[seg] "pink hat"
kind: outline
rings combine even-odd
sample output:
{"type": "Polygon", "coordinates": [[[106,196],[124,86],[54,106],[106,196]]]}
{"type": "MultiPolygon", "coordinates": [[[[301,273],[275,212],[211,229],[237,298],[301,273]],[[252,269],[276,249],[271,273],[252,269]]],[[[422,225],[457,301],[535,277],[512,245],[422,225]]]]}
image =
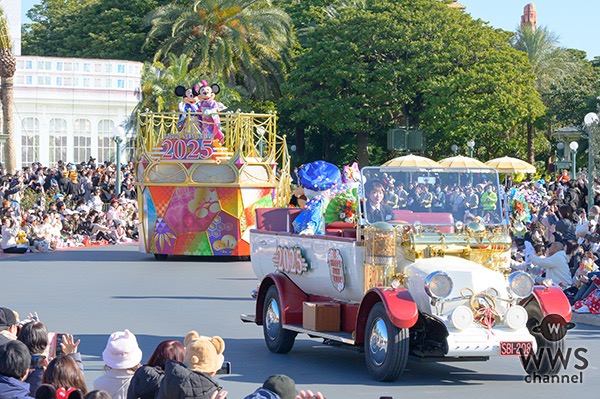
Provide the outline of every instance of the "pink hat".
{"type": "Polygon", "coordinates": [[[108,340],[107,345],[102,354],[103,360],[106,365],[114,369],[128,369],[136,366],[140,364],[142,357],[142,352],[138,345],[135,335],[126,329],[124,332],[118,331],[111,334],[108,340]]]}

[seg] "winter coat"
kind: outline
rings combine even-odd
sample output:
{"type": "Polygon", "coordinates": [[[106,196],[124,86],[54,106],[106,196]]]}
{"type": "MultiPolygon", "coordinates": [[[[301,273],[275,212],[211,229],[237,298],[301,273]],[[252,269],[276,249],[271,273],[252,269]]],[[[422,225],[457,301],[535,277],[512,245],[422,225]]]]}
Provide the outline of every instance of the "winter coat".
{"type": "Polygon", "coordinates": [[[130,382],[135,372],[129,369],[124,370],[120,369],[109,369],[107,372],[96,379],[93,384],[94,390],[102,390],[106,391],[111,395],[112,399],[126,399],[130,382]]]}
{"type": "Polygon", "coordinates": [[[222,388],[208,374],[197,372],[187,368],[182,362],[170,361],[166,364],[165,371],[165,375],[161,383],[160,388],[155,399],[210,399],[213,393],[222,388]]]}
{"type": "Polygon", "coordinates": [[[137,370],[131,380],[127,394],[127,399],[135,399],[139,398],[144,399],[154,399],[157,392],[164,377],[164,371],[159,367],[143,366],[137,370]]]}
{"type": "Polygon", "coordinates": [[[33,399],[29,392],[29,384],[21,381],[13,377],[9,377],[4,375],[0,375],[0,399],[33,399]]]}

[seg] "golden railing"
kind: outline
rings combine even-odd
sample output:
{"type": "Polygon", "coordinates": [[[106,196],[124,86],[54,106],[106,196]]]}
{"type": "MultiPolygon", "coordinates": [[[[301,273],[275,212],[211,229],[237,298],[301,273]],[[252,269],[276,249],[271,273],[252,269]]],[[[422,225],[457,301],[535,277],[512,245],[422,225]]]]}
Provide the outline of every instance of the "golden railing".
{"type": "MultiPolygon", "coordinates": [[[[234,162],[240,158],[247,164],[277,165],[275,205],[282,207],[287,206],[291,194],[290,159],[285,136],[279,136],[276,132],[276,115],[271,113],[266,114],[233,112],[219,113],[221,125],[226,140],[220,152],[226,154],[225,159],[221,158],[218,162],[234,162]]],[[[144,158],[156,160],[160,153],[162,140],[166,137],[203,137],[200,121],[202,114],[198,113],[188,113],[182,116],[179,112],[160,113],[146,112],[138,114],[136,145],[134,154],[137,163],[144,158]]],[[[213,162],[211,159],[200,162],[213,162]]],[[[202,124],[209,123],[202,120],[202,124]]],[[[168,162],[177,162],[170,159],[168,162]]]]}

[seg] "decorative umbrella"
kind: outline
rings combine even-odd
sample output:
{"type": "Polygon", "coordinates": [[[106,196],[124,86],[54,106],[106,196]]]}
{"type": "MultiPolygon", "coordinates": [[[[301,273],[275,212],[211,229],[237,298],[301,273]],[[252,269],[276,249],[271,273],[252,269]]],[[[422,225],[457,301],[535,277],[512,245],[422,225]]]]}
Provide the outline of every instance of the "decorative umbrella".
{"type": "Polygon", "coordinates": [[[382,166],[410,167],[417,168],[433,167],[434,168],[441,168],[442,166],[438,163],[428,158],[411,154],[409,155],[403,156],[392,159],[384,163],[382,166]]]}
{"type": "Polygon", "coordinates": [[[498,158],[487,161],[485,164],[495,169],[500,173],[508,174],[515,173],[535,173],[536,169],[534,166],[522,160],[506,156],[504,157],[498,158]]]}
{"type": "Polygon", "coordinates": [[[437,162],[444,167],[450,168],[463,169],[490,169],[491,167],[480,161],[476,159],[459,155],[458,156],[450,157],[441,160],[437,162]]]}

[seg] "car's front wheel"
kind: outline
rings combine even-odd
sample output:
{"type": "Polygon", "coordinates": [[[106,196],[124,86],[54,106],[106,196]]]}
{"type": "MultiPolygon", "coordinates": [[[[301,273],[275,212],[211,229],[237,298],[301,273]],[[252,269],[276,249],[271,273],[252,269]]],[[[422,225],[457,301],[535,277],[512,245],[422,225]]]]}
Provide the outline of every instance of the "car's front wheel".
{"type": "Polygon", "coordinates": [[[537,351],[526,356],[521,356],[521,363],[524,369],[528,374],[547,375],[556,375],[561,371],[562,364],[559,359],[564,351],[565,339],[563,334],[562,339],[552,340],[547,339],[540,330],[540,326],[544,318],[538,303],[532,302],[526,306],[528,317],[527,327],[536,340],[537,346],[537,351]]]}
{"type": "Polygon", "coordinates": [[[405,369],[409,353],[409,340],[408,329],[396,327],[389,319],[386,313],[385,306],[381,303],[377,303],[370,311],[366,326],[364,347],[366,362],[369,371],[374,378],[379,381],[389,382],[394,381],[400,376],[405,369]]]}

